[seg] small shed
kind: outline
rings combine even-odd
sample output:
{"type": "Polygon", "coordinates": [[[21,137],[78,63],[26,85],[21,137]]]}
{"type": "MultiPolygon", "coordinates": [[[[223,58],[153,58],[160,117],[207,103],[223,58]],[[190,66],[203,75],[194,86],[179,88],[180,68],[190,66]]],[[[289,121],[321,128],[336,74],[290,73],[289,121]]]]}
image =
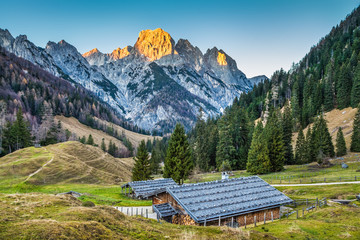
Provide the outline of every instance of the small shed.
{"type": "Polygon", "coordinates": [[[168,187],[178,186],[173,179],[169,178],[168,178],[163,179],[150,180],[142,181],[135,181],[127,183],[122,186],[121,187],[121,192],[125,194],[134,198],[145,199],[147,199],[159,192],[163,191],[168,187]]]}
{"type": "Polygon", "coordinates": [[[153,196],[153,209],[159,209],[159,216],[161,217],[163,213],[161,211],[163,204],[168,204],[175,210],[171,212],[168,208],[164,208],[164,213],[167,219],[169,218],[168,214],[172,214],[171,218],[171,222],[185,225],[222,225],[241,226],[259,221],[276,219],[280,217],[280,206],[286,204],[292,203],[292,200],[260,178],[256,176],[247,177],[227,179],[209,182],[170,187],[166,188],[166,190],[153,196]]]}

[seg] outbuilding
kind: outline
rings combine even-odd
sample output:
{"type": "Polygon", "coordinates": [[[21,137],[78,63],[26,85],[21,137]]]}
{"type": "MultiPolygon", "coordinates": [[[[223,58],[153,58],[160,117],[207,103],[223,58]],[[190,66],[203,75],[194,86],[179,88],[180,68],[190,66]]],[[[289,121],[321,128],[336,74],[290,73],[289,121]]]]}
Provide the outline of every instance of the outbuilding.
{"type": "Polygon", "coordinates": [[[162,218],[170,222],[185,225],[217,225],[240,226],[266,220],[278,219],[280,216],[280,205],[289,204],[292,200],[260,178],[256,176],[249,177],[235,178],[208,182],[169,187],[153,196],[153,210],[157,213],[159,218],[162,218]]]}

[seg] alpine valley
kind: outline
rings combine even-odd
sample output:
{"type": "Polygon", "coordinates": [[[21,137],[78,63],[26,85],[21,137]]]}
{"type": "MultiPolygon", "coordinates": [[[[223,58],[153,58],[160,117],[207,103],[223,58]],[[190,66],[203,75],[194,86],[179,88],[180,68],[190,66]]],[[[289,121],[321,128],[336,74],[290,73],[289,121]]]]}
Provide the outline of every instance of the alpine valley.
{"type": "Polygon", "coordinates": [[[141,31],[135,45],[116,49],[111,53],[102,53],[96,48],[83,54],[79,53],[75,47],[63,40],[57,43],[49,41],[44,48],[36,46],[23,35],[14,38],[9,31],[0,29],[0,46],[10,52],[31,62],[54,75],[74,83],[78,83],[95,94],[110,105],[121,115],[141,128],[148,130],[156,129],[158,131],[166,133],[171,131],[177,122],[182,123],[188,130],[194,125],[200,108],[204,111],[205,117],[214,116],[222,112],[228,106],[243,92],[248,92],[257,83],[266,80],[267,76],[260,76],[249,78],[238,68],[236,62],[222,50],[216,48],[208,49],[204,55],[199,48],[192,45],[188,40],[180,39],[176,42],[166,31],[159,29],[141,31]]]}

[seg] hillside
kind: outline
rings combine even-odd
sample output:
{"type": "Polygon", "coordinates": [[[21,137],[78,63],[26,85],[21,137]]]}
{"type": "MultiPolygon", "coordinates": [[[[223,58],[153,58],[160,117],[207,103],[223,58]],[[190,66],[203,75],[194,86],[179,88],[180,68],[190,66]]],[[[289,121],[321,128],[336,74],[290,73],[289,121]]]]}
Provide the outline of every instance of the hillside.
{"type": "MultiPolygon", "coordinates": [[[[346,143],[347,148],[350,149],[352,130],[353,132],[353,122],[355,115],[357,111],[357,108],[353,108],[349,107],[341,110],[335,109],[326,113],[325,113],[324,117],[327,122],[330,134],[331,134],[334,147],[336,146],[336,135],[338,131],[339,127],[341,127],[343,131],[344,136],[346,143]]],[[[296,133],[293,133],[292,140],[293,149],[295,149],[296,141],[298,135],[297,131],[296,133]]],[[[310,125],[311,128],[313,124],[310,124],[303,130],[305,135],[310,125]]]]}
{"type": "Polygon", "coordinates": [[[112,123],[105,120],[99,119],[95,117],[94,119],[97,121],[99,121],[100,124],[104,124],[104,125],[113,127],[115,131],[116,129],[120,134],[124,133],[126,137],[133,145],[133,146],[137,148],[141,141],[144,140],[145,142],[149,140],[151,140],[151,141],[155,138],[161,141],[162,137],[156,136],[157,137],[142,134],[131,131],[128,130],[118,125],[112,123]]]}
{"type": "Polygon", "coordinates": [[[94,129],[79,122],[76,118],[72,117],[68,117],[60,116],[59,115],[55,117],[56,122],[60,121],[63,129],[67,129],[71,132],[76,134],[76,136],[82,138],[80,137],[85,136],[87,139],[90,133],[94,139],[94,143],[100,146],[103,138],[105,139],[105,143],[107,146],[111,139],[111,141],[116,144],[116,146],[120,148],[121,149],[126,149],[126,148],[122,142],[116,138],[100,130],[94,129]]]}
{"type": "Polygon", "coordinates": [[[0,158],[0,183],[9,185],[20,183],[24,181],[32,184],[39,185],[47,184],[84,183],[90,184],[94,183],[99,184],[114,184],[130,180],[131,174],[131,169],[129,161],[124,162],[120,159],[115,158],[108,154],[103,152],[100,148],[82,144],[78,142],[71,142],[71,141],[38,148],[31,147],[19,150],[0,158]]]}

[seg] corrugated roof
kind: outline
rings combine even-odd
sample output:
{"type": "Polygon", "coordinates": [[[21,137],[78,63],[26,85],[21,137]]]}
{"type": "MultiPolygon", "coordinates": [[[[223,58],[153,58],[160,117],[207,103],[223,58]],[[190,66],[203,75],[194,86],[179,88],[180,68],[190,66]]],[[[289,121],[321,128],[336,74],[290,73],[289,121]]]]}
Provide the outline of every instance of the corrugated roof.
{"type": "Polygon", "coordinates": [[[257,176],[237,178],[201,183],[185,185],[169,188],[167,190],[196,222],[202,222],[206,219],[208,221],[215,220],[221,217],[240,215],[240,214],[273,207],[292,202],[292,200],[257,176]]]}
{"type": "Polygon", "coordinates": [[[153,207],[154,211],[158,213],[160,218],[171,216],[172,216],[178,213],[177,212],[169,203],[165,203],[161,204],[153,205],[153,207]]]}
{"type": "Polygon", "coordinates": [[[129,186],[130,186],[136,197],[146,198],[164,190],[168,187],[177,186],[178,186],[174,181],[173,179],[169,178],[164,178],[166,179],[161,179],[142,181],[134,181],[123,185],[122,187],[129,186]]]}

